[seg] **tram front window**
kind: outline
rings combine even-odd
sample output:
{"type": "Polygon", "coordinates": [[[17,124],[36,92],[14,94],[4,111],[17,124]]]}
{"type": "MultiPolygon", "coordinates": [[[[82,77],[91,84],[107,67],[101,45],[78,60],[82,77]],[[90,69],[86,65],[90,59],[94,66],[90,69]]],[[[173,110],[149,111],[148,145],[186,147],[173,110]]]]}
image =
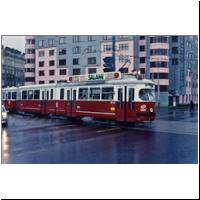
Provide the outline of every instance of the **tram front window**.
{"type": "Polygon", "coordinates": [[[139,98],[144,101],[155,101],[155,94],[154,90],[150,89],[141,89],[139,92],[139,98]]]}

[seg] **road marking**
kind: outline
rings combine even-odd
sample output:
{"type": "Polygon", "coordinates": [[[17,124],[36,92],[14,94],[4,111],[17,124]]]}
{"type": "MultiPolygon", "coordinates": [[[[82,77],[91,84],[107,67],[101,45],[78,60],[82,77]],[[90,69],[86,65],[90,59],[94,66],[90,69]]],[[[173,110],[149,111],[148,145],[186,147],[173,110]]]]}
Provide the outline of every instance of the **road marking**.
{"type": "Polygon", "coordinates": [[[69,125],[56,126],[45,128],[49,130],[50,128],[50,130],[53,129],[61,128],[66,127],[76,127],[78,125],[72,124],[67,124],[69,125]]]}
{"type": "Polygon", "coordinates": [[[118,127],[114,128],[110,128],[96,131],[97,133],[101,133],[111,131],[121,129],[118,127]]]}
{"type": "Polygon", "coordinates": [[[22,156],[28,154],[32,154],[41,152],[49,150],[47,149],[43,149],[45,148],[37,150],[23,152],[21,153],[16,154],[16,156],[22,156]]]}

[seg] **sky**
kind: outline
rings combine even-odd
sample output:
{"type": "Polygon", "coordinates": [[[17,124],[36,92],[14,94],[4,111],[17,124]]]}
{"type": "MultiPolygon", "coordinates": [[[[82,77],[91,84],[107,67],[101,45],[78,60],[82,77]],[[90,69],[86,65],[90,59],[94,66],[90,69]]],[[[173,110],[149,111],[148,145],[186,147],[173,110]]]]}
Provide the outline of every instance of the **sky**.
{"type": "Polygon", "coordinates": [[[25,51],[25,36],[2,36],[2,45],[17,49],[18,50],[24,53],[25,51]]]}

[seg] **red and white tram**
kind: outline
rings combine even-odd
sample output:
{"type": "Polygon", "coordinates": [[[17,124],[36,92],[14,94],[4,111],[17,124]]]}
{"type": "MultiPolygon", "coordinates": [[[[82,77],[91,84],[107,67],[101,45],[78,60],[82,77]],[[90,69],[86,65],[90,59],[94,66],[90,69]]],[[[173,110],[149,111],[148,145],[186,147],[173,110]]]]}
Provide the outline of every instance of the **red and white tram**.
{"type": "Polygon", "coordinates": [[[122,122],[137,122],[150,121],[155,119],[155,85],[152,81],[145,79],[139,79],[132,74],[122,74],[119,72],[108,72],[108,73],[73,76],[69,77],[66,83],[22,86],[17,88],[3,88],[3,102],[8,110],[15,110],[19,112],[24,112],[44,114],[63,115],[69,117],[75,117],[79,118],[84,117],[89,117],[101,119],[107,119],[122,122]]]}

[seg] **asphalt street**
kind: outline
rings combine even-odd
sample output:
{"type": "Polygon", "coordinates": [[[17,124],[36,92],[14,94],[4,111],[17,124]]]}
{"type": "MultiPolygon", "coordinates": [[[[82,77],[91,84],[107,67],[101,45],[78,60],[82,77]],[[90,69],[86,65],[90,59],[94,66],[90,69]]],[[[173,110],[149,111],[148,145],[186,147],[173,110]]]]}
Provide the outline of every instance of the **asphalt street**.
{"type": "Polygon", "coordinates": [[[27,164],[92,164],[177,164],[198,163],[198,124],[197,111],[192,113],[187,109],[171,109],[163,108],[159,110],[155,121],[151,122],[137,124],[130,126],[115,124],[108,124],[95,121],[87,121],[83,123],[79,122],[74,122],[64,119],[34,116],[27,116],[9,113],[9,118],[8,127],[2,127],[2,152],[1,159],[2,163],[27,164]]]}

